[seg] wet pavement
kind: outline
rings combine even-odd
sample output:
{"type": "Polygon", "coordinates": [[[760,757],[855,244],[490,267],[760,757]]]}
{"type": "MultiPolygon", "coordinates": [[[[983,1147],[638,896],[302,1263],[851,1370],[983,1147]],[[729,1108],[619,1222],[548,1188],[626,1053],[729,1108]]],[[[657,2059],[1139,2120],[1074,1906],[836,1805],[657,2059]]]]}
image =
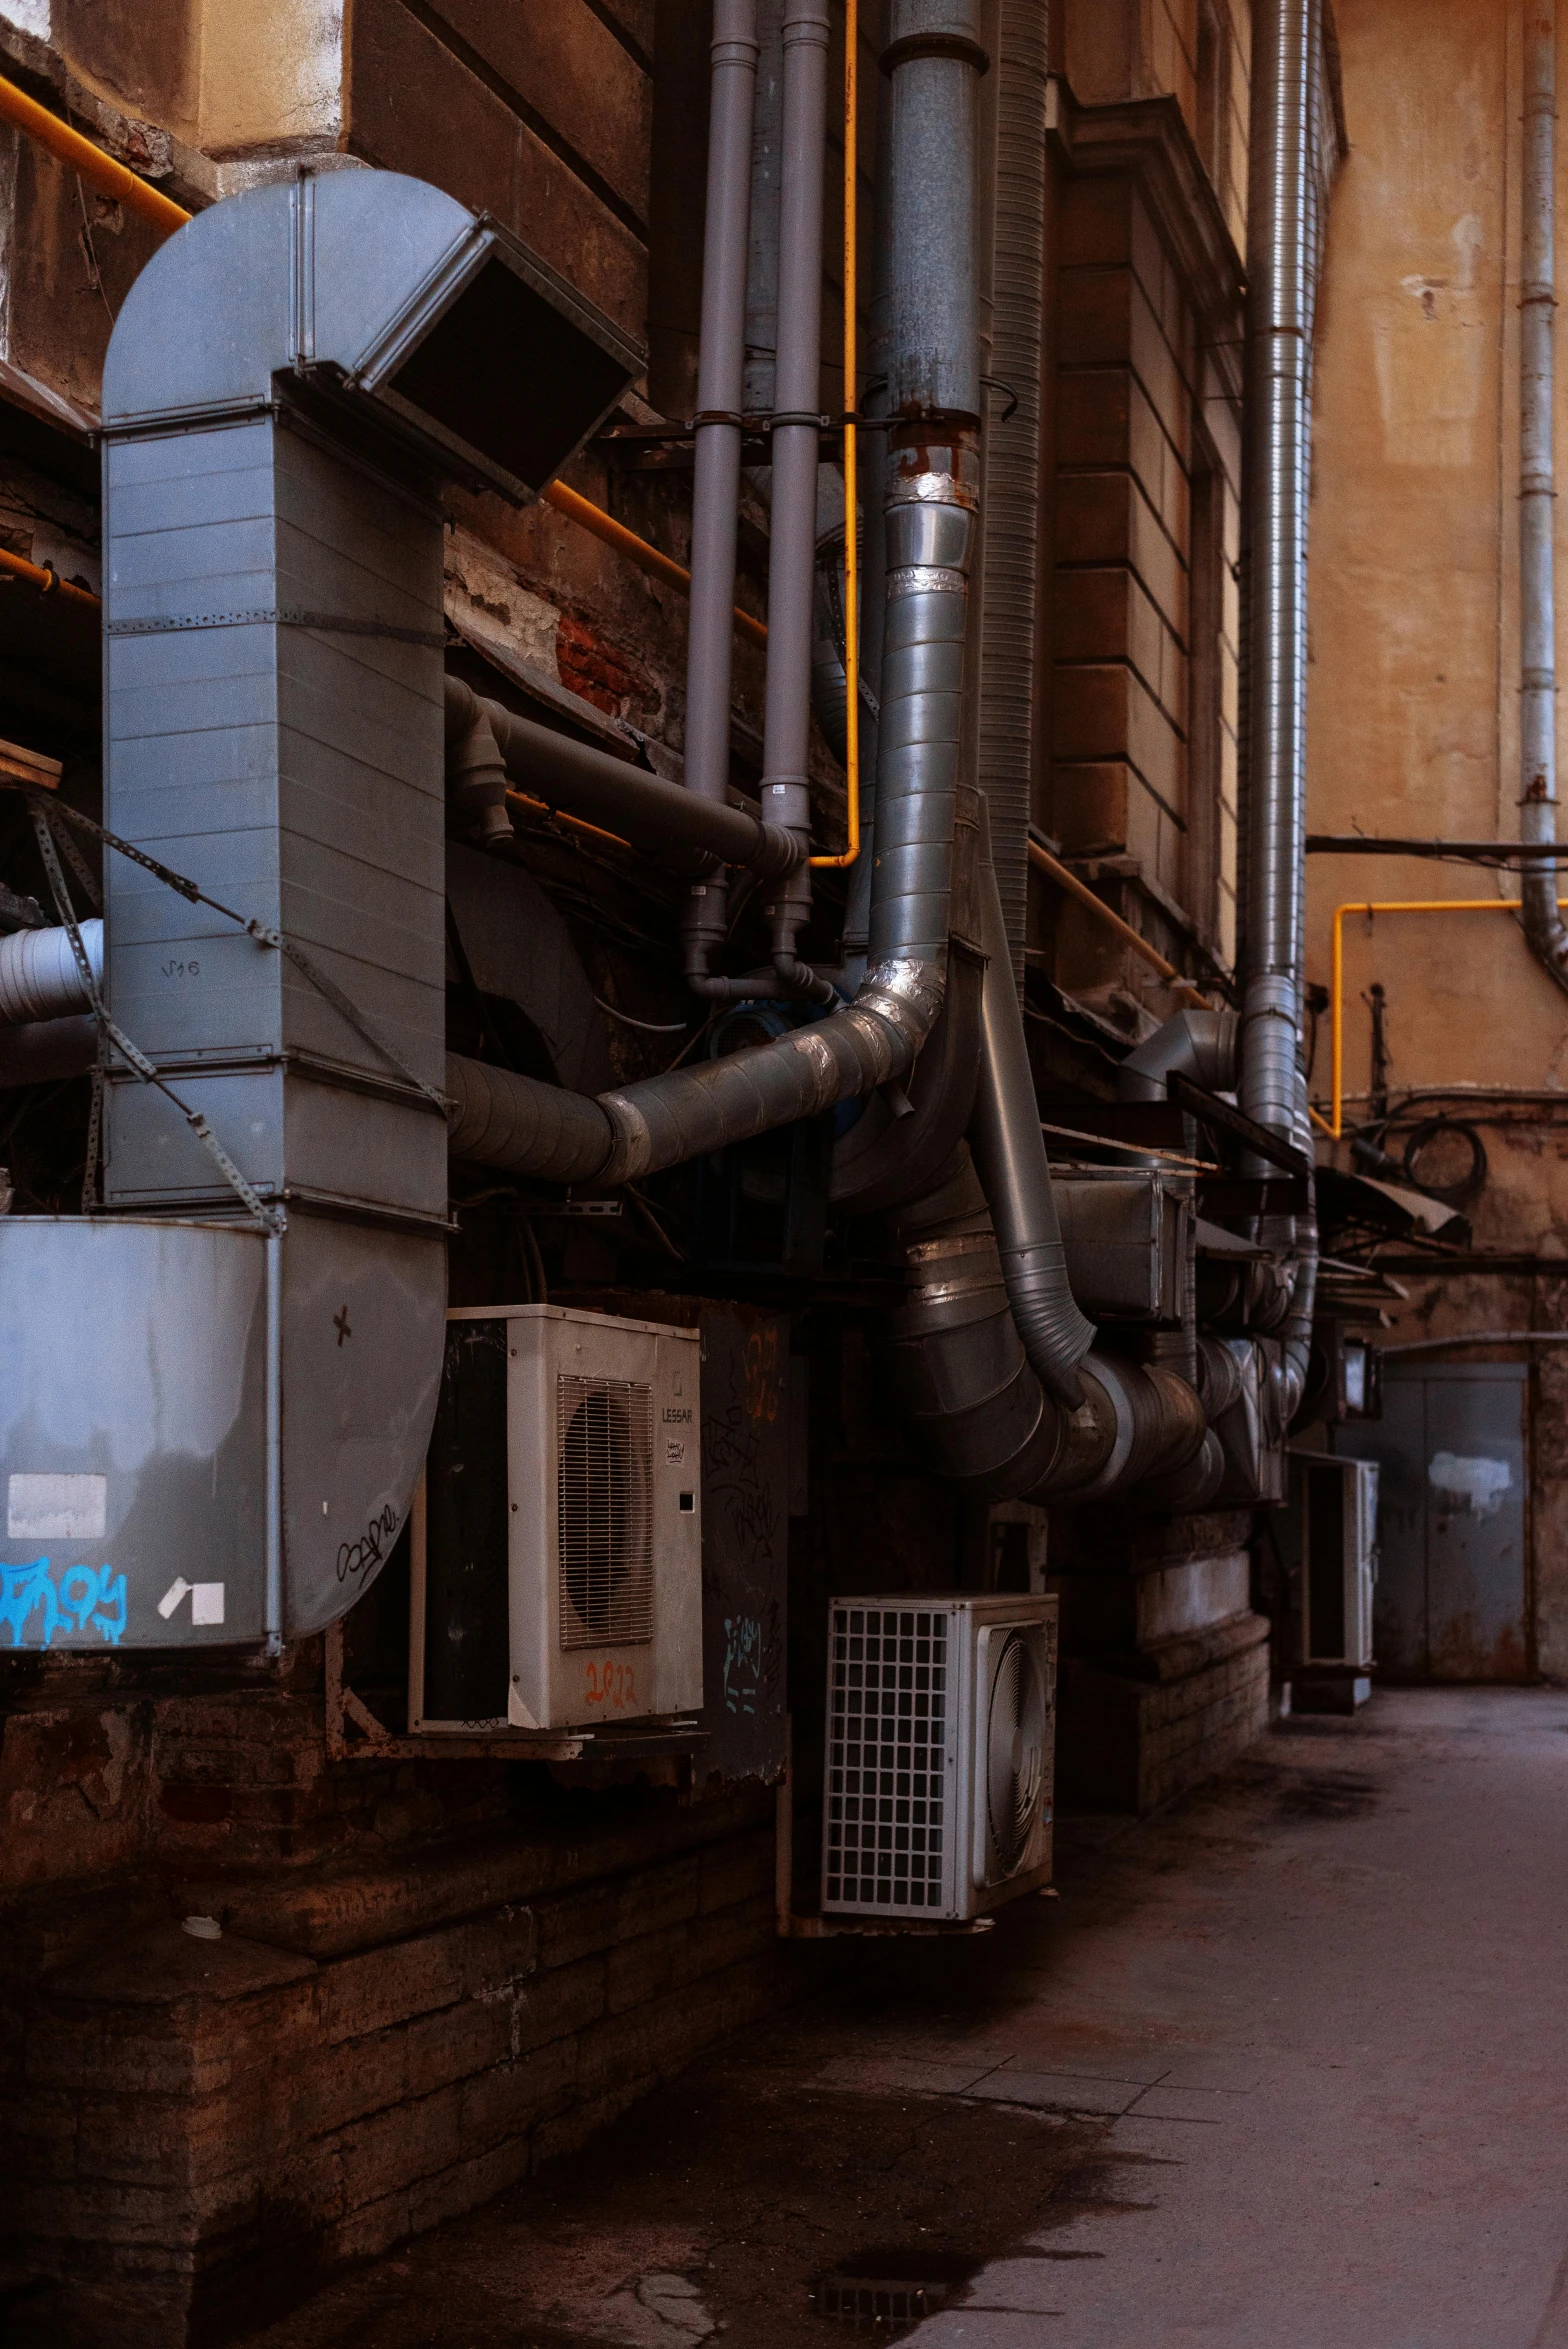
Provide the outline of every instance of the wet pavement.
{"type": "Polygon", "coordinates": [[[823,2349],[836,2337],[943,2349],[1568,2349],[1568,1693],[1495,1690],[1380,1691],[1358,1719],[1283,1723],[1219,1780],[1150,1822],[1068,1822],[1059,1859],[1060,1899],[1020,1902],[985,1940],[854,1946],[842,1977],[778,2023],[704,2062],[572,2162],[345,2278],[252,2340],[257,2349],[670,2349],[726,2334],[749,2349],[823,2349]]]}

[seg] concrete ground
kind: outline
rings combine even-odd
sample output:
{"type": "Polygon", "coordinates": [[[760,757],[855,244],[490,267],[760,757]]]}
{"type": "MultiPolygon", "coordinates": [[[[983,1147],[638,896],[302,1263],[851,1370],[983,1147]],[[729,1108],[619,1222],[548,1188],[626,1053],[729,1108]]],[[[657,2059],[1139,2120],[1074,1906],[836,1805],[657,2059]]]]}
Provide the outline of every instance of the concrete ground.
{"type": "Polygon", "coordinates": [[[1358,1720],[1284,1723],[1220,1780],[1151,1821],[1069,1825],[1059,1860],[1060,1899],[1021,1902],[987,1939],[932,1945],[857,1944],[847,1974],[771,2030],[700,2065],[574,2162],[343,2280],[252,2340],[258,2349],[602,2349],[672,2349],[726,2332],[748,2349],[804,2349],[844,2329],[827,2311],[879,2290],[923,2288],[928,2313],[902,2336],[924,2349],[1568,2349],[1568,1694],[1529,1690],[1380,1691],[1358,1720]]]}

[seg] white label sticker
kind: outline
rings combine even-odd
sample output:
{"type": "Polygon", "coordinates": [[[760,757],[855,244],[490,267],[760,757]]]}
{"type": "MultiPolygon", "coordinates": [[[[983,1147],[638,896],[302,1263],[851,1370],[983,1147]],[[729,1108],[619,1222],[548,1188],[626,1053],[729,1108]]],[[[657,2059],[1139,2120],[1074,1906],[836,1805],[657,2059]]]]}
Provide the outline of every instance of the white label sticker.
{"type": "Polygon", "coordinates": [[[666,1439],[666,1465],[672,1467],[680,1467],[685,1464],[686,1446],[684,1440],[666,1439]]]}
{"type": "Polygon", "coordinates": [[[101,1474],[12,1474],[8,1480],[8,1536],[13,1539],[96,1540],[106,1535],[107,1479],[101,1474]]]}
{"type": "Polygon", "coordinates": [[[219,1582],[190,1584],[182,1577],[177,1577],[159,1602],[158,1611],[165,1620],[170,1620],[188,1594],[191,1601],[191,1622],[194,1627],[220,1625],[225,1621],[225,1583],[219,1582]]]}

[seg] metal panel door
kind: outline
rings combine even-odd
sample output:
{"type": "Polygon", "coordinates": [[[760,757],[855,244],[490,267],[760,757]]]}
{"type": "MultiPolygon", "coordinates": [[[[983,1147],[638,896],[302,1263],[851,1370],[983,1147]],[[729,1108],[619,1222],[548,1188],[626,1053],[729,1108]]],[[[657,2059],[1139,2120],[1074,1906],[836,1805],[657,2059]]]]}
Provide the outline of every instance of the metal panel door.
{"type": "Polygon", "coordinates": [[[1525,1526],[1524,1365],[1514,1364],[1387,1364],[1382,1421],[1336,1429],[1335,1449],[1343,1455],[1376,1460],[1380,1466],[1378,1519],[1380,1552],[1375,1611],[1375,1653],[1381,1675],[1395,1680],[1516,1681],[1529,1677],[1527,1552],[1525,1526]]]}
{"type": "Polygon", "coordinates": [[[1524,1421],[1525,1370],[1513,1364],[1430,1366],[1426,1372],[1427,1594],[1428,1676],[1436,1680],[1523,1680],[1528,1674],[1524,1421]]]}

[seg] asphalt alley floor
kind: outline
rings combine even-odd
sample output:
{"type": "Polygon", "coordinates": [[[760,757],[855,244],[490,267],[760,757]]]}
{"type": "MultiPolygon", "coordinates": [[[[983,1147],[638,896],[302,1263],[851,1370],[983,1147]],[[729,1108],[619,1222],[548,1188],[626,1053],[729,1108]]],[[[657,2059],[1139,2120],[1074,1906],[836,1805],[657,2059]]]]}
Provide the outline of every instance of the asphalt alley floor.
{"type": "Polygon", "coordinates": [[[1568,2349],[1568,1693],[1540,1690],[1379,1691],[1358,1719],[1281,1723],[1224,1776],[1152,1820],[1067,1823],[1058,1860],[1059,1899],[1021,1902],[980,1940],[855,1946],[845,1975],[774,2025],[696,2066],[577,2159],[343,2279],[252,2341],[261,2349],[669,2349],[723,2335],[751,2349],[901,2337],[900,2328],[849,2326],[827,2311],[875,2287],[923,2286],[928,2309],[901,2336],[921,2349],[1568,2349]]]}

